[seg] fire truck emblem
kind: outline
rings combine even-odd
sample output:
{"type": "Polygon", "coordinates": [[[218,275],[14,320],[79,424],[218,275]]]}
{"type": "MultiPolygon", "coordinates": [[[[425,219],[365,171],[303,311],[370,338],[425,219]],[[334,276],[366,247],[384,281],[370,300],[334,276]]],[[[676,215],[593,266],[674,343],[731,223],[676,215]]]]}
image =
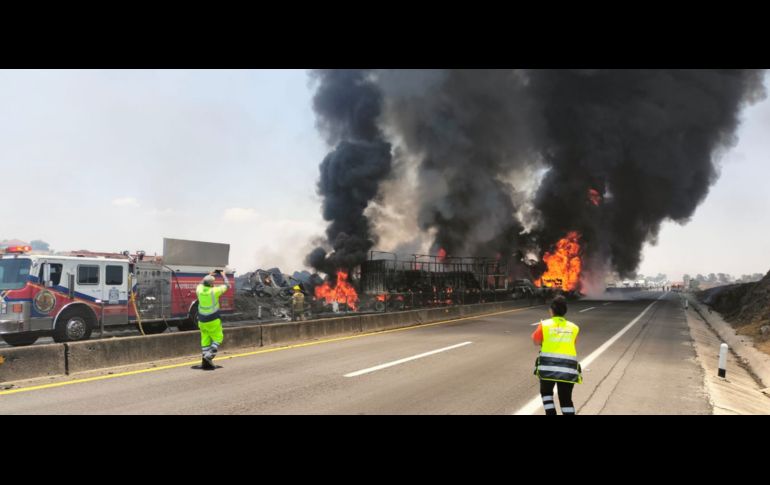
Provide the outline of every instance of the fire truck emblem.
{"type": "Polygon", "coordinates": [[[36,310],[41,313],[48,313],[52,311],[56,303],[56,300],[53,294],[49,291],[43,290],[35,296],[33,301],[36,310]]]}

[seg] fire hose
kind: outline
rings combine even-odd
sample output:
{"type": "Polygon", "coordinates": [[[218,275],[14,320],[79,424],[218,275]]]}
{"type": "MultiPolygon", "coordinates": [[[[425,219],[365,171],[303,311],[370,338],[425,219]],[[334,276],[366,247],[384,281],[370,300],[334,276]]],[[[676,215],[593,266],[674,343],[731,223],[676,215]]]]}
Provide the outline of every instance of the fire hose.
{"type": "Polygon", "coordinates": [[[135,293],[133,290],[133,281],[130,281],[129,285],[131,301],[134,310],[136,315],[139,328],[142,335],[146,336],[145,332],[144,332],[141,320],[141,316],[139,312],[136,304],[136,300],[135,293]]]}

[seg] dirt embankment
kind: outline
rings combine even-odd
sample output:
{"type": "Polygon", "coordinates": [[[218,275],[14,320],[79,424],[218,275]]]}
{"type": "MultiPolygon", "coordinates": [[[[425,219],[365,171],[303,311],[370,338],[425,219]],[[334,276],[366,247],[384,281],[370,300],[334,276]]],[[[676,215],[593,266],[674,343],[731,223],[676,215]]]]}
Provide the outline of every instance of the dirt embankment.
{"type": "Polygon", "coordinates": [[[735,327],[738,334],[751,336],[754,340],[757,348],[770,354],[770,272],[759,282],[729,285],[702,291],[697,294],[698,299],[722,315],[724,319],[735,327]]]}

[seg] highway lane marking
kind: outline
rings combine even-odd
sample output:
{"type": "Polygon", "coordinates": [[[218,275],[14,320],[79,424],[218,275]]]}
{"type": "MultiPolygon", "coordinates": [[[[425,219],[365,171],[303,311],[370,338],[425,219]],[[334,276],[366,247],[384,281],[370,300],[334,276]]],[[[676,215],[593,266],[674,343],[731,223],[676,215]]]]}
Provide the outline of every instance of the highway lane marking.
{"type": "Polygon", "coordinates": [[[391,367],[426,357],[472,344],[472,342],[468,341],[455,345],[427,352],[417,355],[379,365],[350,373],[344,375],[344,377],[355,377],[391,367]]]}
{"type": "MultiPolygon", "coordinates": [[[[323,344],[398,332],[418,329],[462,321],[489,317],[529,310],[545,306],[539,305],[537,306],[520,308],[487,314],[466,317],[395,329],[316,341],[266,349],[250,352],[218,357],[216,362],[244,357],[323,344]]],[[[7,390],[0,391],[0,396],[32,391],[41,390],[77,384],[117,378],[192,366],[200,363],[199,358],[198,360],[138,370],[55,383],[7,390]]]]}
{"type": "MultiPolygon", "coordinates": [[[[622,329],[593,352],[587,357],[579,362],[584,369],[588,366],[614,343],[641,319],[657,302],[663,298],[664,294],[645,308],[641,313],[622,329]]],[[[542,400],[540,395],[538,395],[518,410],[514,415],[530,415],[541,409],[542,405],[542,400]]]]}
{"type": "MultiPolygon", "coordinates": [[[[598,307],[591,307],[579,311],[579,313],[581,313],[589,311],[593,309],[595,309],[598,307]]],[[[540,324],[542,322],[540,321],[538,322],[536,322],[529,325],[531,326],[536,326],[540,324]]]]}
{"type": "Polygon", "coordinates": [[[601,306],[605,306],[613,304],[611,303],[613,302],[608,302],[606,303],[605,303],[601,306]]]}

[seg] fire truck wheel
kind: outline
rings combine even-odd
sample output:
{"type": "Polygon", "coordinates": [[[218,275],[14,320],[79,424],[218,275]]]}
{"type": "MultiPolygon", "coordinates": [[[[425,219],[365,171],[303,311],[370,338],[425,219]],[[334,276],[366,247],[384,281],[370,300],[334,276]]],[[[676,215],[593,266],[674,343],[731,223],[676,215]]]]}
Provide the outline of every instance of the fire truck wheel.
{"type": "Polygon", "coordinates": [[[65,311],[59,317],[55,325],[53,338],[55,342],[61,342],[87,340],[90,336],[95,323],[93,317],[83,310],[75,309],[65,311]]]}
{"type": "Polygon", "coordinates": [[[12,346],[26,346],[34,344],[38,338],[38,335],[33,333],[25,332],[26,333],[8,334],[3,334],[2,339],[8,344],[12,346]]]}
{"type": "Polygon", "coordinates": [[[188,318],[178,323],[177,327],[181,331],[194,331],[199,329],[197,323],[197,306],[192,308],[192,309],[188,318]]]}
{"type": "Polygon", "coordinates": [[[165,322],[151,322],[147,323],[143,323],[142,327],[146,335],[150,335],[163,333],[167,330],[168,326],[165,322]]]}

